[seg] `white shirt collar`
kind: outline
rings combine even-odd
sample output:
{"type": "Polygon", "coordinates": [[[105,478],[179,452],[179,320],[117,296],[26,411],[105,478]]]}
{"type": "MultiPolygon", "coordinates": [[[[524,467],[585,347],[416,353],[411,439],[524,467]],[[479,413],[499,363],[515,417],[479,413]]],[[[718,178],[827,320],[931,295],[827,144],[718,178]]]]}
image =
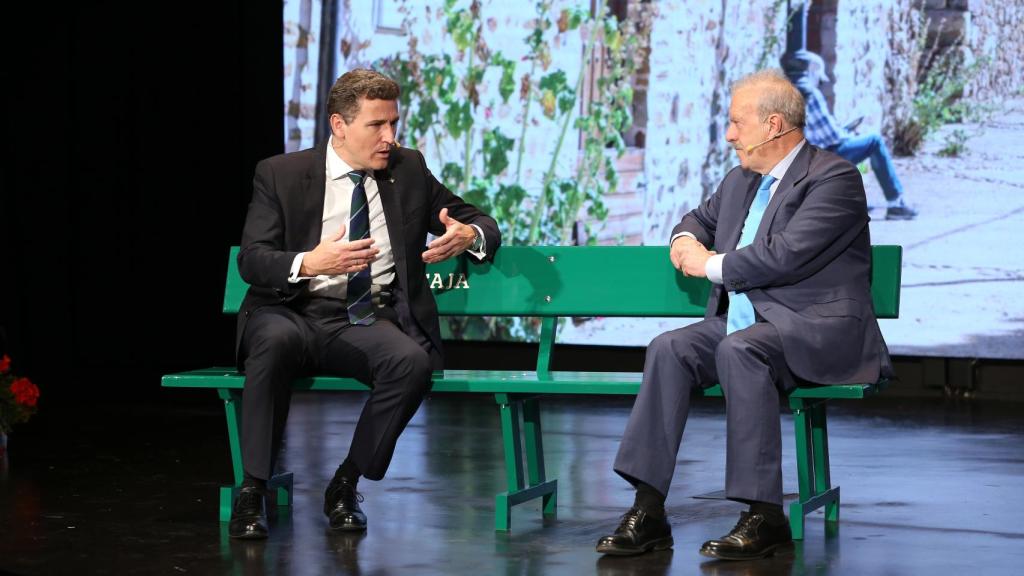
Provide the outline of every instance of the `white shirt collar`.
{"type": "MultiPolygon", "coordinates": [[[[327,145],[328,149],[326,155],[327,159],[326,164],[328,180],[336,180],[346,175],[354,169],[338,155],[333,146],[333,136],[331,136],[327,145]]],[[[367,174],[368,177],[372,177],[372,172],[367,174]]]]}
{"type": "Polygon", "coordinates": [[[806,143],[806,139],[802,139],[783,159],[770,170],[769,175],[773,176],[777,182],[781,181],[795,159],[800,150],[803,148],[806,143]]]}

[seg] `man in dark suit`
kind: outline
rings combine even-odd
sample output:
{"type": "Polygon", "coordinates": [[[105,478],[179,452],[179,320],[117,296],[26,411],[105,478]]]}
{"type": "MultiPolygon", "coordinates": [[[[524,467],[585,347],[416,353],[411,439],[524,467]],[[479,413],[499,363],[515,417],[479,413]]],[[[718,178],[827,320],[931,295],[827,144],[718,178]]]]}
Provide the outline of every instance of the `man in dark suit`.
{"type": "Polygon", "coordinates": [[[610,554],[634,554],[671,547],[673,542],[664,508],[693,390],[720,382],[726,399],[727,423],[726,497],[750,505],[728,536],[706,542],[699,552],[718,559],[742,559],[764,557],[792,539],[782,505],[780,398],[799,383],[836,384],[873,381],[891,372],[888,353],[877,323],[870,294],[871,252],[866,201],[861,178],[854,166],[835,155],[807,144],[803,137],[804,103],[799,91],[778,71],[759,71],[733,85],[727,140],[735,149],[741,165],[728,173],[716,192],[682,219],[672,233],[670,258],[673,265],[688,276],[707,277],[714,283],[703,321],[656,337],[647,350],[644,378],[614,464],[615,471],[637,488],[635,502],[614,533],[599,540],[597,551],[610,554]]]}
{"type": "Polygon", "coordinates": [[[496,222],[445,188],[430,174],[420,153],[396,146],[399,87],[395,82],[371,70],[353,70],[340,77],[330,91],[328,109],[332,136],[315,148],[262,160],[257,166],[238,261],[241,276],[251,285],[239,313],[237,350],[239,366],[245,373],[241,434],[244,483],[233,505],[229,533],[233,538],[260,539],[268,533],[263,499],[281,442],[290,401],[292,379],[318,373],[359,378],[373,388],[355,429],[349,452],[326,489],[324,508],[332,530],[365,531],[366,521],[356,489],[359,477],[381,480],[389,465],[399,436],[430,388],[431,371],[443,367],[437,307],[426,281],[425,264],[445,260],[467,251],[475,261],[492,259],[501,242],[496,222]],[[438,236],[426,248],[427,232],[438,236]]]}

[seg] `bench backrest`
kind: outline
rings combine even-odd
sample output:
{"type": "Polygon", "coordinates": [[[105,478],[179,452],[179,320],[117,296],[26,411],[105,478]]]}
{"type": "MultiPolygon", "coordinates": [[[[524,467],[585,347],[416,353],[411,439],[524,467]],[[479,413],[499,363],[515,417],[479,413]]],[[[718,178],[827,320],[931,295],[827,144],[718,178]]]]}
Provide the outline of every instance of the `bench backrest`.
{"type": "MultiPolygon", "coordinates": [[[[499,250],[493,263],[475,265],[462,257],[426,267],[441,315],[540,316],[702,317],[711,285],[707,280],[685,277],[670,265],[666,246],[506,246],[499,250]]],[[[899,314],[902,247],[893,245],[873,245],[872,292],[876,313],[879,318],[896,318],[899,314]]],[[[227,313],[237,313],[248,285],[237,274],[237,246],[230,251],[223,311],[227,313]]]]}

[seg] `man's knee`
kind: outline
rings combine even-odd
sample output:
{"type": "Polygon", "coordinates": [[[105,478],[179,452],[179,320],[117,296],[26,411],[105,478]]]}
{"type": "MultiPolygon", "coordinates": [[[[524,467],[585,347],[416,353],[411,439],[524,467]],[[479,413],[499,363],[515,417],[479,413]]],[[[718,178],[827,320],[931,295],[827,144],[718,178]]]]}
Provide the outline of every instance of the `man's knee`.
{"type": "Polygon", "coordinates": [[[672,340],[670,336],[671,332],[666,332],[655,337],[649,344],[646,350],[647,357],[658,357],[672,353],[672,340]]]}
{"type": "Polygon", "coordinates": [[[726,366],[730,363],[738,359],[752,355],[756,351],[752,343],[747,337],[741,329],[728,335],[717,346],[715,352],[717,365],[722,366],[726,366]]]}
{"type": "Polygon", "coordinates": [[[250,359],[258,359],[273,362],[295,360],[301,357],[304,345],[303,338],[297,327],[293,324],[286,322],[251,322],[246,328],[243,351],[248,363],[250,359]]]}
{"type": "Polygon", "coordinates": [[[398,379],[409,382],[410,384],[428,386],[430,382],[431,368],[431,362],[428,354],[423,348],[410,341],[407,345],[395,350],[382,368],[380,375],[381,379],[389,380],[398,379]]]}
{"type": "Polygon", "coordinates": [[[772,337],[777,333],[773,331],[753,329],[735,331],[720,342],[715,351],[722,386],[728,395],[730,385],[739,385],[751,390],[755,386],[775,386],[776,375],[782,362],[780,343],[772,337]],[[756,374],[767,374],[764,378],[752,377],[756,374]],[[737,381],[729,382],[739,376],[737,381]]]}
{"type": "Polygon", "coordinates": [[[407,357],[407,361],[410,366],[410,371],[417,380],[428,381],[432,372],[431,367],[431,362],[429,356],[425,350],[419,346],[415,346],[410,352],[407,357]]]}
{"type": "Polygon", "coordinates": [[[867,135],[870,141],[870,150],[872,153],[876,151],[886,151],[886,148],[884,139],[880,133],[872,133],[867,135]]]}
{"type": "Polygon", "coordinates": [[[695,350],[693,340],[686,335],[685,331],[675,330],[663,333],[653,339],[648,346],[646,353],[648,360],[671,359],[678,359],[687,357],[693,354],[695,350]]]}

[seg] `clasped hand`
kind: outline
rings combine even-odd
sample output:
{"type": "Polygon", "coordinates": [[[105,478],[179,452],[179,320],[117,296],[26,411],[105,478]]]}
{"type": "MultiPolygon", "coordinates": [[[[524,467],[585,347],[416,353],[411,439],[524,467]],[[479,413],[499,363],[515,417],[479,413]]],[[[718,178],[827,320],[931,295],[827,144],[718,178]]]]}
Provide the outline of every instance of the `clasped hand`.
{"type": "Polygon", "coordinates": [[[360,272],[368,267],[378,257],[379,249],[372,247],[374,240],[370,238],[352,241],[345,240],[346,226],[342,225],[337,233],[321,241],[314,250],[304,255],[300,270],[300,276],[336,275],[360,272]]]}
{"type": "Polygon", "coordinates": [[[705,267],[707,260],[716,252],[707,250],[700,242],[689,236],[681,236],[672,242],[670,249],[670,259],[674,267],[686,276],[701,277],[706,277],[705,267]]]}
{"type": "Polygon", "coordinates": [[[422,260],[426,263],[434,263],[443,261],[462,253],[472,245],[476,237],[477,233],[473,227],[459,222],[448,216],[448,208],[442,208],[439,214],[440,221],[446,228],[446,232],[441,236],[435,239],[428,245],[428,249],[422,253],[422,260]]]}

